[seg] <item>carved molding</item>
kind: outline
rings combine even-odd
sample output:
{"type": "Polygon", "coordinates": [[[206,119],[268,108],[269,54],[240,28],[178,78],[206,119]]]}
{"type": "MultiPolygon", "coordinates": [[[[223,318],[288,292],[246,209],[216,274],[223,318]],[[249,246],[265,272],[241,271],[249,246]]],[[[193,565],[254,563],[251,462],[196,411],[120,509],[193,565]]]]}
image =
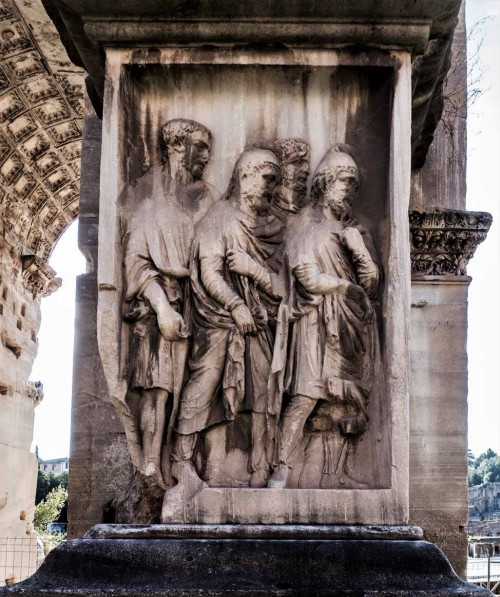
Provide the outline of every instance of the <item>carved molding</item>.
{"type": "Polygon", "coordinates": [[[471,212],[456,210],[445,210],[437,209],[431,212],[418,210],[410,211],[409,217],[410,227],[411,270],[413,275],[466,275],[466,266],[473,256],[478,245],[485,240],[492,222],[492,216],[485,212],[471,212]]]}
{"type": "Polygon", "coordinates": [[[412,168],[422,168],[442,111],[443,82],[450,65],[451,45],[461,3],[460,0],[445,0],[441,2],[407,3],[384,1],[369,3],[332,2],[326,3],[284,3],[279,10],[276,3],[254,1],[249,5],[218,0],[199,6],[194,20],[188,5],[181,5],[174,15],[164,16],[160,3],[152,2],[145,5],[141,0],[130,0],[120,19],[116,19],[116,3],[106,0],[96,3],[83,3],[79,0],[45,0],[45,5],[50,13],[66,47],[76,64],[84,64],[94,90],[94,106],[97,112],[101,112],[104,83],[104,46],[111,45],[149,44],[162,45],[168,43],[191,44],[249,43],[316,44],[374,46],[411,48],[413,57],[412,140],[412,168]],[[137,27],[137,18],[142,23],[137,27]]]}
{"type": "Polygon", "coordinates": [[[48,265],[45,260],[34,255],[25,255],[21,257],[23,274],[23,285],[36,297],[42,297],[50,295],[61,286],[62,280],[56,276],[55,270],[48,265]]]}

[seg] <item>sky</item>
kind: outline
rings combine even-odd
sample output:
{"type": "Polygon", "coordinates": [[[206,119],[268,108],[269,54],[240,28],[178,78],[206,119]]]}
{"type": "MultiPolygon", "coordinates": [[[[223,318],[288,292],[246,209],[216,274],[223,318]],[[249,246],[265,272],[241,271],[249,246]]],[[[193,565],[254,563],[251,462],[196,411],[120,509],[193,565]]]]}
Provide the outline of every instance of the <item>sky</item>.
{"type": "Polygon", "coordinates": [[[47,459],[69,456],[71,397],[72,382],[76,276],[86,271],[85,259],[77,247],[77,221],[65,232],[56,246],[49,262],[63,280],[61,288],[51,295],[42,299],[42,321],[38,336],[39,348],[30,379],[42,381],[44,388],[44,398],[35,411],[35,425],[32,449],[38,446],[40,458],[47,459]]]}
{"type": "Polygon", "coordinates": [[[480,84],[482,93],[469,109],[468,117],[467,210],[486,211],[493,215],[493,224],[486,240],[478,248],[468,267],[468,273],[473,278],[469,291],[469,316],[468,339],[469,371],[469,447],[476,456],[490,447],[500,454],[500,0],[468,0],[466,18],[469,31],[482,20],[469,44],[473,46],[483,39],[480,51],[483,73],[480,84]]]}
{"type": "MultiPolygon", "coordinates": [[[[495,221],[486,240],[478,249],[467,270],[473,279],[469,291],[469,318],[468,341],[469,367],[469,446],[476,456],[490,447],[500,454],[500,166],[500,0],[467,0],[467,26],[469,31],[479,22],[469,46],[475,47],[482,39],[480,68],[483,73],[480,83],[482,93],[469,109],[468,122],[467,210],[491,212],[495,221]]],[[[44,383],[44,400],[36,409],[33,448],[38,445],[40,456],[46,459],[69,456],[72,367],[74,332],[75,280],[77,275],[85,272],[85,260],[77,248],[77,224],[73,223],[54,250],[50,263],[64,281],[62,287],[52,295],[42,300],[42,322],[39,334],[39,352],[30,378],[44,383]]]]}

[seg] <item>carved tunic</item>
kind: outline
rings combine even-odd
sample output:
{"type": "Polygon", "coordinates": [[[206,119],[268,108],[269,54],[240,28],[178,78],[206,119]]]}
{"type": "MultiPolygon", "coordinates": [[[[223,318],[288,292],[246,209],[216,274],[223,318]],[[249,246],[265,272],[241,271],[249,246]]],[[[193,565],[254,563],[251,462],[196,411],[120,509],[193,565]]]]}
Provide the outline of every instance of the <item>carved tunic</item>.
{"type": "MultiPolygon", "coordinates": [[[[286,249],[291,286],[288,304],[284,308],[287,314],[281,314],[280,337],[287,336],[288,321],[293,323],[288,345],[288,360],[286,367],[285,387],[292,396],[301,395],[314,399],[334,398],[356,404],[363,410],[372,383],[375,354],[375,341],[374,312],[368,300],[362,304],[337,292],[328,292],[332,276],[360,285],[370,298],[376,294],[379,281],[379,272],[376,263],[364,253],[352,254],[344,245],[342,233],[346,226],[358,227],[354,221],[344,223],[326,217],[318,206],[308,206],[296,217],[287,230],[286,249]]],[[[284,366],[284,355],[280,355],[284,366]]]]}
{"type": "Polygon", "coordinates": [[[129,389],[141,389],[160,388],[173,392],[172,342],[163,338],[158,327],[155,313],[144,295],[145,289],[152,283],[158,284],[163,290],[171,306],[189,320],[186,313],[188,288],[186,283],[189,264],[189,252],[193,237],[195,224],[213,203],[212,195],[207,185],[201,181],[187,187],[178,184],[168,178],[167,172],[158,167],[140,179],[134,188],[134,194],[141,202],[134,204],[131,218],[124,223],[122,240],[124,249],[125,309],[124,319],[131,324],[124,374],[129,380],[129,389]]]}

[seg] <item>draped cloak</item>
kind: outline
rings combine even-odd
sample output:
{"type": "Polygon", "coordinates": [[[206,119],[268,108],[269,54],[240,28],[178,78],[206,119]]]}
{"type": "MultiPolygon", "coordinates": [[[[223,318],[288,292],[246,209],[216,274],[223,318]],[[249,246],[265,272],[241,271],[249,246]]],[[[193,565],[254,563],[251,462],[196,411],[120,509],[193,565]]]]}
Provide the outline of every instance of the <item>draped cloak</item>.
{"type": "Polygon", "coordinates": [[[367,247],[373,246],[369,233],[361,229],[356,221],[342,222],[326,218],[316,206],[309,205],[288,226],[285,239],[285,270],[288,283],[288,298],[281,304],[278,317],[277,334],[269,387],[270,401],[269,413],[277,416],[281,414],[283,392],[288,392],[290,396],[301,395],[317,400],[330,399],[354,403],[366,415],[366,407],[373,381],[377,342],[374,310],[367,299],[363,305],[338,293],[311,293],[301,283],[300,278],[328,274],[361,286],[371,299],[376,295],[379,282],[379,270],[374,260],[351,254],[344,245],[341,232],[347,227],[356,227],[363,233],[367,247]]]}
{"type": "Polygon", "coordinates": [[[235,249],[247,254],[255,261],[272,272],[278,272],[283,225],[274,215],[259,216],[246,214],[239,209],[239,205],[230,201],[220,200],[207,214],[197,227],[191,253],[190,267],[193,302],[193,326],[194,346],[189,363],[189,379],[182,396],[177,428],[180,433],[187,434],[202,430],[221,421],[234,419],[236,412],[249,409],[265,412],[267,397],[267,382],[271,364],[274,335],[271,326],[277,312],[278,303],[258,288],[251,279],[231,272],[226,261],[228,250],[235,249]],[[243,337],[236,327],[230,311],[243,302],[250,309],[258,330],[255,337],[243,337]]]}

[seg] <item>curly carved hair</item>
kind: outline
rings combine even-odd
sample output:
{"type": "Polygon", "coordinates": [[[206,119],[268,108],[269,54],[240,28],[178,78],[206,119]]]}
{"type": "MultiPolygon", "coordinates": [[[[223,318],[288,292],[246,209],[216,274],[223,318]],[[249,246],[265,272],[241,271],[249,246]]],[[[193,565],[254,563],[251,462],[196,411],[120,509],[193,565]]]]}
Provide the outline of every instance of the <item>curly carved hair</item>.
{"type": "Polygon", "coordinates": [[[168,148],[179,143],[183,143],[189,136],[196,132],[201,132],[207,135],[211,145],[212,141],[212,133],[207,127],[195,121],[187,119],[177,118],[168,121],[160,128],[160,140],[159,142],[161,154],[166,158],[168,155],[168,148]]]}
{"type": "Polygon", "coordinates": [[[300,159],[309,160],[310,154],[310,147],[308,143],[302,139],[298,138],[279,138],[274,141],[272,148],[280,160],[282,166],[300,159]]]}
{"type": "MultiPolygon", "coordinates": [[[[325,164],[321,163],[315,173],[313,178],[311,190],[311,199],[313,203],[317,202],[325,192],[328,186],[336,181],[340,172],[348,172],[355,176],[359,184],[359,172],[358,168],[352,165],[339,163],[341,159],[333,168],[331,164],[325,164]]],[[[352,151],[350,145],[338,143],[333,146],[331,150],[327,155],[330,154],[330,161],[335,162],[335,153],[340,158],[342,154],[352,157],[352,151]]]]}

